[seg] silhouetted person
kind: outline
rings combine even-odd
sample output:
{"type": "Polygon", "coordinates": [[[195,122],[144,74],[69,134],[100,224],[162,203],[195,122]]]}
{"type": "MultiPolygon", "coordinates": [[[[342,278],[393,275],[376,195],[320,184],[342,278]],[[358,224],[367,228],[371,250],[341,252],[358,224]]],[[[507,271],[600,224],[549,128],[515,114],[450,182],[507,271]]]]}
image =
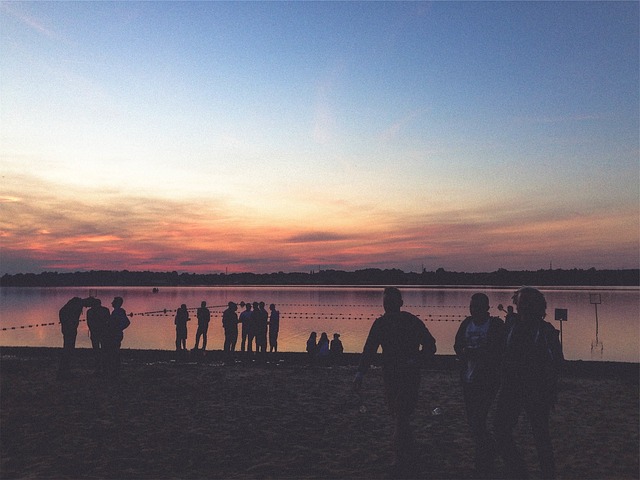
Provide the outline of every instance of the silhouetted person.
{"type": "Polygon", "coordinates": [[[495,432],[498,449],[505,463],[508,478],[527,478],[528,474],[524,461],[513,440],[513,431],[523,410],[525,411],[533,433],[543,478],[548,479],[555,478],[555,464],[549,429],[549,419],[550,411],[557,399],[557,380],[563,360],[558,331],[549,323],[545,321],[547,303],[543,295],[537,288],[525,287],[518,290],[513,297],[513,301],[517,308],[518,319],[507,332],[502,374],[501,389],[498,397],[495,420],[495,432]]]}
{"type": "Polygon", "coordinates": [[[209,310],[206,306],[206,301],[202,301],[201,306],[197,310],[197,315],[198,325],[195,342],[194,350],[198,351],[199,341],[202,336],[202,350],[206,351],[207,341],[208,328],[211,316],[209,310]]]}
{"type": "Polygon", "coordinates": [[[374,321],[364,346],[361,359],[354,382],[354,390],[359,392],[364,375],[368,370],[379,347],[382,346],[383,376],[386,402],[395,421],[394,444],[396,458],[394,466],[394,475],[404,477],[410,475],[413,463],[412,452],[414,442],[409,420],[418,400],[420,380],[420,367],[436,353],[436,342],[423,322],[409,312],[401,311],[403,303],[401,292],[396,287],[389,287],[384,289],[383,302],[385,314],[374,321]]]}
{"type": "Polygon", "coordinates": [[[255,334],[256,338],[256,351],[259,352],[266,353],[267,345],[268,321],[268,313],[265,308],[265,303],[261,301],[258,305],[257,315],[256,332],[255,334]]]}
{"type": "Polygon", "coordinates": [[[454,349],[461,363],[461,379],[467,418],[475,445],[475,468],[477,478],[491,478],[495,453],[495,441],[487,429],[487,416],[500,386],[500,371],[505,335],[505,326],[500,318],[489,316],[489,299],[484,293],[475,293],[471,298],[469,310],[471,314],[461,323],[455,338],[454,349]]]}
{"type": "Polygon", "coordinates": [[[61,325],[61,329],[63,337],[63,349],[61,354],[58,375],[58,379],[64,379],[69,377],[72,358],[75,346],[80,315],[82,314],[83,307],[91,305],[92,298],[82,299],[79,297],[72,297],[59,311],[59,320],[61,325]]]}
{"type": "Polygon", "coordinates": [[[311,332],[309,337],[306,343],[306,351],[307,351],[310,363],[314,363],[317,353],[317,332],[311,332]]]}
{"type": "Polygon", "coordinates": [[[259,302],[253,302],[252,307],[253,309],[248,319],[248,345],[247,352],[253,352],[254,338],[256,343],[255,346],[257,352],[258,350],[258,340],[257,335],[259,327],[260,321],[259,302]]]}
{"type": "Polygon", "coordinates": [[[270,304],[269,308],[271,312],[269,320],[269,352],[277,352],[279,328],[280,324],[280,317],[279,312],[276,308],[275,304],[270,304]]]}
{"type": "Polygon", "coordinates": [[[241,351],[245,352],[246,348],[246,344],[249,333],[251,318],[251,314],[252,314],[251,310],[252,306],[251,303],[245,303],[245,310],[240,315],[239,321],[242,325],[241,334],[242,337],[241,342],[241,351]]]}
{"type": "Polygon", "coordinates": [[[329,357],[330,351],[330,343],[326,332],[322,332],[318,341],[316,349],[316,354],[321,365],[326,365],[329,357]]]}
{"type": "Polygon", "coordinates": [[[235,351],[238,335],[238,317],[236,313],[237,309],[237,304],[233,302],[228,302],[228,308],[223,312],[222,321],[225,337],[223,350],[226,352],[231,352],[235,351]]]}
{"type": "Polygon", "coordinates": [[[91,307],[86,314],[87,323],[89,330],[95,361],[95,370],[96,374],[101,374],[105,373],[105,364],[104,355],[106,331],[109,322],[110,312],[108,308],[102,305],[100,299],[95,298],[91,307]]]}
{"type": "Polygon", "coordinates": [[[334,332],[333,337],[330,343],[330,354],[334,361],[338,361],[342,354],[344,350],[343,345],[340,339],[340,334],[334,332]]]}
{"type": "Polygon", "coordinates": [[[109,377],[117,377],[120,372],[120,350],[123,337],[123,331],[130,325],[130,321],[125,311],[122,307],[123,303],[122,297],[114,297],[112,304],[113,309],[109,318],[107,325],[105,339],[105,360],[106,372],[109,377]]]}
{"type": "Polygon", "coordinates": [[[187,322],[190,320],[187,308],[185,304],[183,304],[177,309],[174,321],[176,328],[176,351],[181,352],[185,352],[187,349],[186,345],[187,337],[187,322]]]}

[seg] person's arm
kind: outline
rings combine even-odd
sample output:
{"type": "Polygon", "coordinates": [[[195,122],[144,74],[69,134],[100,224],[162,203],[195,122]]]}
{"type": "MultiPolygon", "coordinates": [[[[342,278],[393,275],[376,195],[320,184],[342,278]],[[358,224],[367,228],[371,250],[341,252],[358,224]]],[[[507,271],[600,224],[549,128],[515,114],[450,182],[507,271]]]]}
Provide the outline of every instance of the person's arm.
{"type": "Polygon", "coordinates": [[[424,328],[422,342],[421,340],[422,346],[421,352],[425,360],[432,358],[435,354],[437,350],[436,345],[436,341],[429,331],[423,322],[422,324],[424,328]]]}
{"type": "Polygon", "coordinates": [[[124,330],[130,326],[130,321],[127,315],[125,310],[121,308],[119,312],[120,319],[119,320],[121,330],[124,330]]]}
{"type": "Polygon", "coordinates": [[[378,321],[376,320],[372,326],[364,346],[360,361],[353,383],[353,387],[355,391],[359,391],[363,379],[369,368],[373,358],[377,352],[380,345],[380,342],[378,330],[378,321]]]}
{"type": "Polygon", "coordinates": [[[503,321],[497,317],[491,317],[490,320],[492,322],[490,326],[488,344],[488,356],[496,361],[500,361],[504,350],[506,337],[506,327],[503,321]]]}
{"type": "Polygon", "coordinates": [[[454,350],[456,354],[461,361],[467,361],[465,350],[466,344],[465,334],[468,323],[468,320],[465,319],[460,326],[456,334],[454,344],[454,350]]]}

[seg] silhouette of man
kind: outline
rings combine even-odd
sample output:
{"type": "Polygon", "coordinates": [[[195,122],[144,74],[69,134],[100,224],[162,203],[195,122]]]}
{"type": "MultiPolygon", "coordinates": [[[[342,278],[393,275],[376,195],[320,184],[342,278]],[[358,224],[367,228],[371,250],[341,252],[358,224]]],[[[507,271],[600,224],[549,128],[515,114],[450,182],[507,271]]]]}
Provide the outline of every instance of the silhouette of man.
{"type": "Polygon", "coordinates": [[[90,333],[90,337],[95,359],[95,370],[96,374],[101,374],[105,372],[104,353],[106,332],[110,316],[110,312],[108,308],[102,305],[100,299],[95,298],[91,307],[86,313],[87,323],[90,333]]]}
{"type": "Polygon", "coordinates": [[[187,322],[190,320],[186,304],[182,304],[177,310],[175,316],[174,323],[176,327],[176,351],[186,351],[187,329],[187,322]]]}
{"type": "Polygon", "coordinates": [[[354,382],[355,392],[360,390],[363,378],[373,360],[378,348],[382,347],[383,376],[386,401],[391,414],[395,421],[394,444],[396,458],[393,473],[399,476],[406,476],[411,473],[413,438],[409,420],[418,400],[421,365],[436,353],[436,341],[420,319],[408,312],[400,310],[403,304],[401,292],[396,287],[389,287],[384,290],[383,298],[384,314],[374,321],[364,346],[359,366],[354,382]]]}
{"type": "Polygon", "coordinates": [[[555,479],[555,464],[549,428],[549,419],[550,411],[557,399],[557,380],[563,360],[563,355],[559,340],[559,332],[549,323],[545,321],[547,303],[544,296],[537,288],[523,287],[514,294],[513,301],[517,308],[518,319],[507,332],[500,392],[498,396],[495,420],[495,432],[498,449],[505,463],[507,478],[524,478],[528,476],[526,465],[514,442],[513,431],[523,410],[525,411],[533,433],[543,478],[548,479],[555,479]]]}
{"type": "Polygon", "coordinates": [[[202,301],[201,304],[197,311],[198,328],[197,329],[194,350],[197,351],[199,343],[200,337],[202,337],[202,350],[205,351],[207,344],[207,338],[208,328],[210,320],[211,315],[209,310],[206,306],[206,301],[202,301]]]}
{"type": "Polygon", "coordinates": [[[489,298],[484,293],[475,293],[471,298],[469,310],[471,315],[462,322],[455,337],[454,349],[461,362],[461,379],[467,418],[476,448],[475,462],[476,476],[480,478],[492,478],[493,460],[495,456],[495,442],[487,428],[487,416],[500,386],[500,368],[505,336],[505,328],[502,320],[489,314],[489,298]]]}
{"type": "Polygon", "coordinates": [[[245,310],[240,315],[239,321],[242,325],[242,329],[241,333],[242,337],[241,342],[241,351],[245,352],[247,338],[249,334],[251,314],[252,314],[251,310],[252,306],[248,301],[245,305],[245,310]]]}
{"type": "Polygon", "coordinates": [[[225,337],[223,350],[226,352],[231,352],[235,351],[238,335],[238,317],[236,313],[237,309],[237,304],[233,302],[228,302],[228,308],[223,312],[222,323],[224,330],[225,337]]]}
{"type": "Polygon", "coordinates": [[[269,325],[269,346],[270,352],[277,352],[277,342],[278,338],[279,330],[280,319],[279,312],[276,308],[275,304],[270,304],[269,308],[271,313],[268,323],[269,325]]]}
{"type": "Polygon", "coordinates": [[[266,353],[267,343],[268,317],[268,313],[265,308],[265,302],[259,302],[258,307],[256,318],[257,319],[255,337],[256,335],[256,352],[266,353]]]}
{"type": "Polygon", "coordinates": [[[123,303],[123,298],[118,296],[113,298],[112,305],[113,309],[109,318],[106,331],[105,352],[106,368],[107,374],[111,377],[117,377],[120,372],[120,350],[123,337],[123,331],[130,325],[130,321],[125,311],[122,307],[123,303]]]}
{"type": "Polygon", "coordinates": [[[258,331],[260,320],[259,303],[254,301],[252,305],[253,309],[249,318],[248,327],[248,352],[253,352],[253,348],[254,340],[255,338],[256,344],[256,353],[258,350],[258,331]]]}
{"type": "Polygon", "coordinates": [[[59,311],[59,320],[61,325],[61,329],[63,337],[63,347],[60,360],[58,375],[58,379],[65,379],[70,377],[70,373],[71,363],[75,347],[80,316],[84,307],[92,304],[92,298],[81,299],[80,297],[72,297],[59,311]]]}

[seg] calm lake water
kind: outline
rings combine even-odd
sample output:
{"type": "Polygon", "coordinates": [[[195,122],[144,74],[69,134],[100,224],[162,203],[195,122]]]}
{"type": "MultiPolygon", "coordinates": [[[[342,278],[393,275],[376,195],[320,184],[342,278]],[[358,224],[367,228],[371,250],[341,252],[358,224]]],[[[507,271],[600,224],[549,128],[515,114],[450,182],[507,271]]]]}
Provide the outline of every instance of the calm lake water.
{"type": "MultiPolygon", "coordinates": [[[[123,296],[126,311],[133,314],[131,326],[126,330],[123,348],[173,350],[175,343],[174,313],[183,302],[189,307],[192,320],[189,324],[188,348],[193,348],[196,327],[195,310],[204,299],[212,312],[208,344],[208,349],[223,349],[222,312],[229,301],[240,302],[264,301],[268,305],[275,302],[281,317],[279,351],[304,351],[309,332],[340,333],[346,352],[360,352],[372,322],[383,312],[381,304],[382,287],[164,287],[156,294],[149,287],[57,288],[0,288],[0,346],[61,346],[62,338],[58,323],[58,310],[73,296],[85,297],[92,293],[109,306],[114,296],[123,296]]],[[[567,360],[585,360],[639,362],[640,288],[542,288],[548,302],[547,319],[560,329],[560,322],[554,320],[555,309],[568,309],[568,319],[562,326],[564,352],[567,360]],[[598,328],[596,339],[596,307],[598,328]]],[[[439,288],[402,287],[405,309],[422,318],[436,339],[439,354],[453,354],[453,341],[460,323],[468,313],[468,304],[472,293],[485,292],[490,298],[492,315],[505,317],[497,307],[500,303],[506,307],[515,288],[439,288]]],[[[90,347],[86,321],[79,326],[77,347],[90,347]]]]}

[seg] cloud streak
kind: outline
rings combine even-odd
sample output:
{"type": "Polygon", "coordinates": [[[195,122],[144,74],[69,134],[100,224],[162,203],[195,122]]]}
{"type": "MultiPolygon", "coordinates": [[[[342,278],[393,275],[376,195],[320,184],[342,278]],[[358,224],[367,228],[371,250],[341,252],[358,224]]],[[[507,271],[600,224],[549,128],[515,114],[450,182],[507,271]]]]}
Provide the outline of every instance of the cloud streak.
{"type": "Polygon", "coordinates": [[[16,8],[19,3],[13,2],[2,2],[0,5],[0,9],[25,25],[30,29],[51,39],[60,39],[59,35],[53,30],[45,26],[42,21],[16,8]]]}
{"type": "Polygon", "coordinates": [[[53,185],[24,176],[18,183],[29,186],[28,194],[9,187],[2,196],[11,200],[2,204],[1,241],[4,267],[9,274],[27,268],[43,270],[140,269],[215,272],[227,270],[263,272],[308,270],[318,267],[352,269],[368,267],[419,269],[422,263],[433,269],[444,267],[451,270],[490,271],[499,268],[542,268],[552,259],[555,265],[567,267],[634,267],[629,262],[638,246],[635,234],[640,227],[635,210],[599,211],[587,214],[529,211],[524,204],[492,219],[486,211],[475,208],[460,209],[418,216],[376,212],[381,222],[371,222],[372,211],[363,217],[354,216],[347,225],[329,230],[308,230],[308,226],[269,226],[269,222],[240,215],[224,206],[210,207],[210,201],[180,201],[106,193],[102,204],[82,189],[68,190],[63,196],[53,195],[53,185]],[[585,257],[576,251],[587,252],[585,257]]]}

